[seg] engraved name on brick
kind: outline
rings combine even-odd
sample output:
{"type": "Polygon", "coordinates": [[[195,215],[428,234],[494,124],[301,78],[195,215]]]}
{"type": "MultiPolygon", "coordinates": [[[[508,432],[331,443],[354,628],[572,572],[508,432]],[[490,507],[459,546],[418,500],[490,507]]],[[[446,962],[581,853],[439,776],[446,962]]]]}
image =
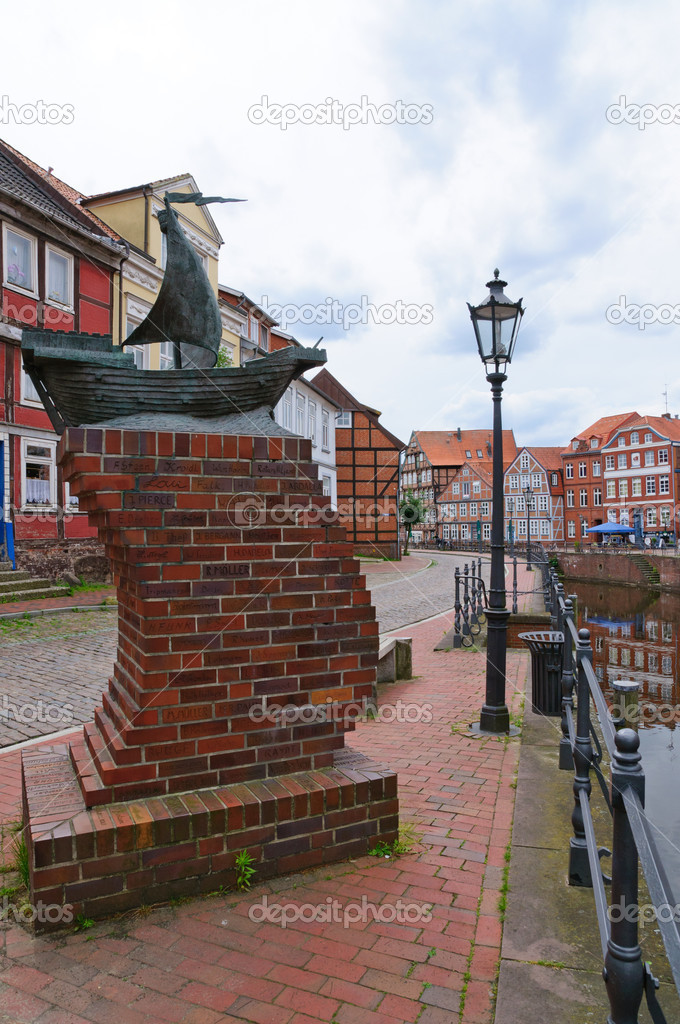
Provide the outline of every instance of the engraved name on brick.
{"type": "Polygon", "coordinates": [[[251,568],[249,564],[241,563],[225,563],[215,565],[207,564],[203,566],[202,574],[204,579],[219,578],[244,577],[250,576],[251,568]]]}

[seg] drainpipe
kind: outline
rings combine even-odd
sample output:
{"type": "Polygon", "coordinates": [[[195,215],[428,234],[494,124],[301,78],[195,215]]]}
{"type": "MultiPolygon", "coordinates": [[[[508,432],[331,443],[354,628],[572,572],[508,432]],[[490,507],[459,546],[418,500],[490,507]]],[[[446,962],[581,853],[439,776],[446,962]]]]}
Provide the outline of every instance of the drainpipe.
{"type": "Polygon", "coordinates": [[[119,314],[118,318],[119,338],[119,345],[121,345],[123,341],[123,270],[123,264],[129,259],[130,253],[130,244],[124,240],[126,248],[126,254],[121,259],[119,270],[119,314]]]}

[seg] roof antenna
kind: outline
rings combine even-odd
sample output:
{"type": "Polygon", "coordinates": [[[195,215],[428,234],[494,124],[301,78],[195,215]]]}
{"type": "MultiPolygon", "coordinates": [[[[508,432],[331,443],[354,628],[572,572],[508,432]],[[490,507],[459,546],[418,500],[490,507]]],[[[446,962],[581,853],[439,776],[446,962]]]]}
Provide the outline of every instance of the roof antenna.
{"type": "Polygon", "coordinates": [[[665,400],[665,409],[666,415],[668,412],[668,387],[666,384],[666,389],[662,394],[665,400]]]}

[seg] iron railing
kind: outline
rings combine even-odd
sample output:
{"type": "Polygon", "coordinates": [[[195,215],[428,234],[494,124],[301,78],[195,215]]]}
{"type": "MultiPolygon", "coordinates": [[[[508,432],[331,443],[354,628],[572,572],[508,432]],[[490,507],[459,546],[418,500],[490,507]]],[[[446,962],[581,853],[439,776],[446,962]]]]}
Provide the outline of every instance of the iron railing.
{"type": "Polygon", "coordinates": [[[660,909],[676,907],[645,811],[645,777],[639,752],[639,737],[635,730],[625,727],[625,718],[613,719],[592,666],[592,648],[588,629],[576,629],[574,597],[567,597],[555,572],[551,569],[549,591],[552,626],[564,634],[562,670],[562,706],[559,768],[574,771],[572,824],[573,834],[570,840],[569,884],[593,888],[603,959],[603,973],[610,1005],[609,1024],[637,1024],[639,1008],[644,994],[653,1024],[668,1024],[655,993],[659,985],[648,963],[643,961],[638,939],[638,860],[643,871],[676,988],[680,991],[680,936],[674,914],[659,913],[660,909]],[[612,880],[601,874],[600,858],[611,853],[597,845],[591,811],[591,772],[595,776],[613,818],[612,841],[612,880]],[[594,705],[602,739],[611,759],[610,788],[602,770],[603,749],[591,718],[591,700],[594,705]],[[604,885],[611,880],[611,908],[608,904],[604,885]],[[574,717],[574,687],[576,691],[576,713],[574,717]]]}
{"type": "Polygon", "coordinates": [[[455,587],[453,641],[454,648],[471,647],[474,643],[474,637],[479,634],[486,619],[485,610],[488,605],[486,589],[481,573],[482,561],[479,557],[476,562],[465,563],[462,572],[457,565],[454,572],[455,587]]]}

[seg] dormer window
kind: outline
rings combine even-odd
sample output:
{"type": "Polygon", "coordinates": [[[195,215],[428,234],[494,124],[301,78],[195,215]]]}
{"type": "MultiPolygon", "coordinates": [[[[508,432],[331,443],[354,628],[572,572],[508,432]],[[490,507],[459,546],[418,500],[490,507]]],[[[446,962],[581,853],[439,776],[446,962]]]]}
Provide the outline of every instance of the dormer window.
{"type": "Polygon", "coordinates": [[[626,441],[625,436],[621,435],[618,439],[617,443],[619,448],[620,447],[624,447],[626,443],[626,441]]]}
{"type": "Polygon", "coordinates": [[[579,446],[579,443],[578,439],[574,439],[572,443],[572,449],[573,451],[577,451],[579,446]]]}

